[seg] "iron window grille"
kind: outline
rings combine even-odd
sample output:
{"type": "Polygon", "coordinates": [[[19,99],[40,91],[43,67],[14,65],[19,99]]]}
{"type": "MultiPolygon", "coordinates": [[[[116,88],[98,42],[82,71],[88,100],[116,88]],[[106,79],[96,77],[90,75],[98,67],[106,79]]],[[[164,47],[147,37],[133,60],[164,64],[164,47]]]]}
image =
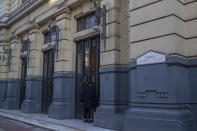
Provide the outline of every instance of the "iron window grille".
{"type": "Polygon", "coordinates": [[[58,40],[57,39],[57,28],[54,27],[52,28],[47,32],[44,34],[44,38],[45,36],[44,40],[44,44],[50,43],[50,42],[58,40]]]}
{"type": "Polygon", "coordinates": [[[21,52],[28,51],[29,44],[29,40],[23,40],[22,38],[21,43],[21,52]]]}
{"type": "Polygon", "coordinates": [[[44,40],[44,44],[46,44],[54,41],[55,43],[54,52],[56,52],[56,60],[58,57],[58,50],[59,46],[58,48],[59,44],[58,46],[59,42],[59,26],[50,27],[52,26],[49,24],[49,31],[44,34],[44,38],[45,36],[44,40]]]}
{"type": "Polygon", "coordinates": [[[6,60],[6,56],[4,55],[8,54],[8,50],[10,49],[6,49],[6,46],[5,45],[1,46],[2,48],[2,49],[0,53],[1,54],[3,55],[0,55],[0,61],[4,61],[3,62],[6,60]]]}
{"type": "Polygon", "coordinates": [[[77,20],[77,32],[91,28],[98,25],[100,23],[96,21],[96,17],[95,13],[93,13],[79,18],[77,20]]]}
{"type": "Polygon", "coordinates": [[[26,57],[25,55],[27,63],[27,67],[29,67],[29,63],[30,53],[30,40],[29,39],[25,40],[24,41],[22,37],[21,42],[21,53],[22,53],[26,51],[27,53],[26,57]]]}
{"type": "Polygon", "coordinates": [[[8,55],[7,60],[8,70],[10,71],[11,60],[12,54],[12,50],[10,46],[7,50],[5,46],[5,44],[2,49],[2,52],[0,52],[1,53],[3,54],[2,59],[0,55],[0,60],[5,61],[6,59],[6,55],[5,57],[6,53],[8,55]]]}

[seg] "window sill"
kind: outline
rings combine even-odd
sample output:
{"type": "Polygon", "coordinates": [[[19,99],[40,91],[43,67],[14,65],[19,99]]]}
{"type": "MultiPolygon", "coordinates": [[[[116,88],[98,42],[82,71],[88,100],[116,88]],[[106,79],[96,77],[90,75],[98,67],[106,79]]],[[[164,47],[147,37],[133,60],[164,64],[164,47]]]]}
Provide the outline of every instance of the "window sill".
{"type": "Polygon", "coordinates": [[[96,30],[92,28],[87,29],[79,32],[74,33],[73,36],[74,41],[77,41],[88,38],[88,37],[92,37],[100,34],[101,29],[100,25],[98,30],[96,30]]]}
{"type": "Polygon", "coordinates": [[[53,48],[54,48],[55,44],[56,44],[55,41],[53,41],[42,45],[41,48],[42,53],[43,52],[47,50],[49,50],[53,48]]]}

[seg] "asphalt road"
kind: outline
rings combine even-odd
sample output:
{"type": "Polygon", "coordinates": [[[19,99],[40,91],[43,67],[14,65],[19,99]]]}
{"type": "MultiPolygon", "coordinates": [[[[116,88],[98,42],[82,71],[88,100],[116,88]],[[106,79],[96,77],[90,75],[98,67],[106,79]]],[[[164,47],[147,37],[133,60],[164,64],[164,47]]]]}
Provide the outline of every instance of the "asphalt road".
{"type": "Polygon", "coordinates": [[[53,131],[51,130],[45,129],[33,126],[34,125],[30,125],[22,122],[11,120],[6,118],[0,117],[0,131],[53,131]]]}

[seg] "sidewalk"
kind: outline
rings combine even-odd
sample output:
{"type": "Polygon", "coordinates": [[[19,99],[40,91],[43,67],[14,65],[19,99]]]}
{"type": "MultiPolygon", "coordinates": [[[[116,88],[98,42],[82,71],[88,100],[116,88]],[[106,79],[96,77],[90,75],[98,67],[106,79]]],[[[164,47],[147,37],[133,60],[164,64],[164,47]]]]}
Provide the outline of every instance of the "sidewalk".
{"type": "Polygon", "coordinates": [[[62,120],[58,120],[49,118],[48,117],[46,114],[29,114],[23,113],[19,110],[8,110],[0,109],[0,116],[5,117],[10,119],[20,121],[29,124],[44,128],[57,131],[113,131],[115,130],[111,130],[102,128],[94,127],[92,123],[84,123],[83,121],[75,119],[62,120]]]}

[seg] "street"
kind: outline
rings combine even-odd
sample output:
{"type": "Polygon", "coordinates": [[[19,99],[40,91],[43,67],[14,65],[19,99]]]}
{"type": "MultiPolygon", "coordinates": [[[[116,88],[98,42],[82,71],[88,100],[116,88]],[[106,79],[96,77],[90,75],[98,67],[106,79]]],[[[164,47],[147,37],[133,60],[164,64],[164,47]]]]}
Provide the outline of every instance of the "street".
{"type": "Polygon", "coordinates": [[[34,125],[30,125],[22,122],[16,121],[9,119],[1,117],[0,118],[0,131],[53,131],[51,130],[45,129],[33,126],[34,125]]]}

